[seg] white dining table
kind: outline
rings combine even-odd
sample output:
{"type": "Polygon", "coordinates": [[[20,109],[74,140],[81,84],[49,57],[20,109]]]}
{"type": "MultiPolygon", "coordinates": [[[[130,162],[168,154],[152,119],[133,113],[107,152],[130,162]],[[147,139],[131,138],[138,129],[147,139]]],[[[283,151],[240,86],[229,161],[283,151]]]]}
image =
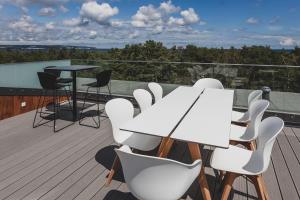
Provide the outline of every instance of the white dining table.
{"type": "Polygon", "coordinates": [[[149,108],[143,112],[138,115],[134,118],[121,126],[120,129],[122,130],[139,133],[158,136],[162,137],[166,137],[170,135],[179,122],[197,100],[203,90],[184,86],[180,86],[149,108]]]}
{"type": "MultiPolygon", "coordinates": [[[[204,144],[228,149],[229,145],[230,129],[234,92],[233,90],[215,89],[201,89],[193,87],[180,86],[145,111],[121,126],[120,129],[137,133],[158,136],[163,138],[158,152],[158,156],[163,157],[167,156],[175,140],[187,142],[192,160],[201,159],[201,151],[198,144],[204,144]]],[[[206,200],[210,200],[211,197],[206,178],[203,164],[202,166],[198,180],[203,197],[206,200]]]]}
{"type": "Polygon", "coordinates": [[[182,140],[187,142],[191,142],[224,148],[229,148],[229,142],[230,134],[232,111],[234,90],[206,89],[184,118],[179,124],[171,135],[170,138],[177,140],[182,140]]]}

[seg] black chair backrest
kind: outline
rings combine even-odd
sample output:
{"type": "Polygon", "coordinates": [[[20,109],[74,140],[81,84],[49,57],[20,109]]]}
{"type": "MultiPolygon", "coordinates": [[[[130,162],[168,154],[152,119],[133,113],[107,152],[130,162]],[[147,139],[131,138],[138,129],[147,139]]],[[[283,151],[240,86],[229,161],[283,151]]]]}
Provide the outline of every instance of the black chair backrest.
{"type": "Polygon", "coordinates": [[[50,69],[48,68],[52,68],[56,66],[49,66],[44,68],[44,72],[52,74],[56,76],[56,77],[60,77],[61,73],[61,71],[60,70],[56,70],[50,69]]]}
{"type": "Polygon", "coordinates": [[[111,78],[112,70],[105,70],[101,72],[97,74],[96,73],[97,85],[98,87],[102,87],[108,85],[109,82],[111,78]]]}
{"type": "Polygon", "coordinates": [[[37,72],[40,83],[43,89],[50,90],[54,90],[59,88],[59,86],[57,84],[57,77],[54,75],[50,73],[44,72],[37,72]]]}

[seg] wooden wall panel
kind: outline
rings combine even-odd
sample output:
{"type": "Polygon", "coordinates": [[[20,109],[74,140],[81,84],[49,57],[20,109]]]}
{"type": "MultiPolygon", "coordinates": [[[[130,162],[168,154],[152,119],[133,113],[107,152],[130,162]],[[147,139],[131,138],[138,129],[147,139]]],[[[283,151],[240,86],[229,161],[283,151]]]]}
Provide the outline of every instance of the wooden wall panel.
{"type": "MultiPolygon", "coordinates": [[[[36,109],[38,103],[39,97],[37,96],[0,96],[0,120],[14,116],[31,111],[36,109]],[[21,107],[21,104],[22,102],[26,102],[26,106],[25,107],[21,107]]],[[[45,105],[48,103],[52,102],[52,97],[46,97],[45,101],[45,105]]],[[[62,98],[61,96],[61,101],[66,100],[66,98],[62,98]]]]}

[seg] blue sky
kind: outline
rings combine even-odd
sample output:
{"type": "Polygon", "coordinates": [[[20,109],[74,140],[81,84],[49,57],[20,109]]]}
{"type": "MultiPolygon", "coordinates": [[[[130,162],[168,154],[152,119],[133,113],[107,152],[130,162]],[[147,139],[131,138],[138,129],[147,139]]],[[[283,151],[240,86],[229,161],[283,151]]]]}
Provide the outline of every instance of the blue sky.
{"type": "Polygon", "coordinates": [[[300,44],[300,0],[172,0],[159,1],[133,0],[54,0],[0,0],[0,44],[52,44],[75,45],[93,46],[101,48],[121,47],[129,43],[139,43],[151,39],[163,42],[167,46],[193,44],[199,46],[227,48],[231,46],[238,47],[245,45],[268,45],[274,48],[292,48],[300,44]]]}

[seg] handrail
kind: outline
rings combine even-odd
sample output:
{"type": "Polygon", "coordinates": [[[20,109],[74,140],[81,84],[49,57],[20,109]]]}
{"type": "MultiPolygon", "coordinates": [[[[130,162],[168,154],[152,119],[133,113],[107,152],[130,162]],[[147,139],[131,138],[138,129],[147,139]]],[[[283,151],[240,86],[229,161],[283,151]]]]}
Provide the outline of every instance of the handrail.
{"type": "Polygon", "coordinates": [[[91,59],[71,59],[71,61],[84,61],[103,62],[110,62],[129,63],[145,63],[164,64],[185,64],[211,65],[233,66],[237,66],[258,67],[269,67],[288,68],[300,68],[300,66],[286,65],[275,65],[257,64],[239,64],[221,63],[210,63],[192,62],[174,62],[166,61],[148,60],[144,61],[140,60],[105,60],[101,59],[97,60],[91,59]]]}

